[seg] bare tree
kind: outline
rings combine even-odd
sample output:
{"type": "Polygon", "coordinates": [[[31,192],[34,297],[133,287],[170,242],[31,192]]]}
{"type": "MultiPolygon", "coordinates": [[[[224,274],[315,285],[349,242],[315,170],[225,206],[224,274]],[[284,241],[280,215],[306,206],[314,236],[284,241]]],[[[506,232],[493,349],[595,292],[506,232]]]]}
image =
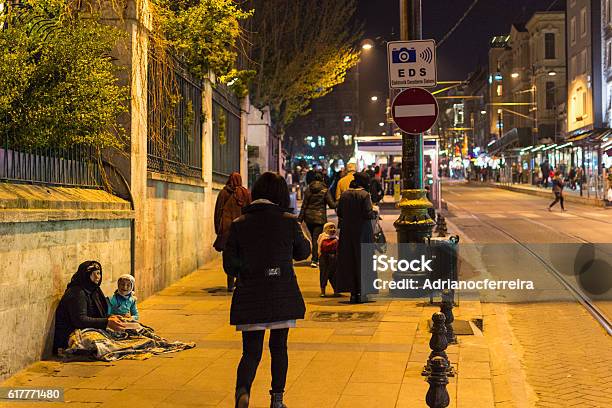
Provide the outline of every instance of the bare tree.
{"type": "Polygon", "coordinates": [[[309,112],[308,106],[312,100],[319,98],[330,92],[334,86],[343,82],[347,71],[356,64],[359,56],[356,45],[362,32],[355,20],[356,0],[250,0],[247,5],[255,11],[248,28],[250,41],[249,55],[252,68],[258,72],[251,87],[251,97],[254,104],[259,107],[269,106],[278,132],[283,133],[286,126],[299,116],[309,112]]]}

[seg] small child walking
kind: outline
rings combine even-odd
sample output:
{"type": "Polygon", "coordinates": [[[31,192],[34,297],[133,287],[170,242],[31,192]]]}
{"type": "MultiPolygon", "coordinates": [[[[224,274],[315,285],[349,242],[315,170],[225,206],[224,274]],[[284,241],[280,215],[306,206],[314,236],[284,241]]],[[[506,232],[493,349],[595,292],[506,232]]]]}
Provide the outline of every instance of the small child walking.
{"type": "Polygon", "coordinates": [[[338,296],[335,289],[335,276],[337,264],[337,260],[336,256],[338,245],[337,229],[335,224],[333,222],[329,222],[324,225],[323,230],[317,241],[319,255],[320,282],[321,292],[320,297],[325,297],[326,286],[329,281],[334,291],[334,296],[338,296]]]}
{"type": "Polygon", "coordinates": [[[138,320],[139,318],[138,310],[136,305],[137,299],[134,294],[135,284],[135,278],[129,274],[125,274],[120,276],[117,282],[117,287],[118,287],[113,296],[108,299],[108,315],[120,315],[126,317],[130,317],[134,320],[138,320]]]}

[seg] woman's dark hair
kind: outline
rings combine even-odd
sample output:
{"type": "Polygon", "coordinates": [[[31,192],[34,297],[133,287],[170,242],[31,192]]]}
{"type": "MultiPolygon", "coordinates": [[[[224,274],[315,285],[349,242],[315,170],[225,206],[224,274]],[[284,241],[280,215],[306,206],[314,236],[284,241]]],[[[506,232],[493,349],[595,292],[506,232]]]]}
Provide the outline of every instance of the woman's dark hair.
{"type": "Polygon", "coordinates": [[[279,174],[271,172],[265,172],[259,177],[258,177],[253,186],[252,191],[252,197],[253,201],[260,199],[266,199],[278,205],[283,208],[289,208],[290,204],[289,191],[286,181],[279,174]]]}

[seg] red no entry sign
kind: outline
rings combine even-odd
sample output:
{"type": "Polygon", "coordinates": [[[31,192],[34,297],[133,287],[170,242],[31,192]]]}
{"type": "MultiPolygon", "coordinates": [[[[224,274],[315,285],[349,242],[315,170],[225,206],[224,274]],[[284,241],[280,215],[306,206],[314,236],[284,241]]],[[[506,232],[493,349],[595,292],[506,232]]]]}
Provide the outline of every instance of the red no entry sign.
{"type": "Polygon", "coordinates": [[[410,88],[404,90],[396,96],[392,104],[392,116],[394,121],[400,129],[405,132],[415,134],[422,133],[430,129],[434,124],[438,116],[438,105],[434,96],[426,90],[421,88],[410,88]]]}

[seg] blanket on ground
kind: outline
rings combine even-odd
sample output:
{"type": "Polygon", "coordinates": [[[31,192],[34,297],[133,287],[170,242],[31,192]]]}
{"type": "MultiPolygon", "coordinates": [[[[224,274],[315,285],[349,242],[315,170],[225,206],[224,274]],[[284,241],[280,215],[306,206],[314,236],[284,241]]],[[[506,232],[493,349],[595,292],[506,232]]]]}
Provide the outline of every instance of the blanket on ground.
{"type": "Polygon", "coordinates": [[[122,332],[89,328],[85,329],[76,329],[70,334],[67,349],[63,350],[62,356],[67,359],[86,356],[103,361],[112,361],[123,359],[144,360],[158,354],[175,352],[195,347],[195,343],[171,342],[155,334],[153,329],[139,322],[136,328],[126,330],[122,332]]]}

